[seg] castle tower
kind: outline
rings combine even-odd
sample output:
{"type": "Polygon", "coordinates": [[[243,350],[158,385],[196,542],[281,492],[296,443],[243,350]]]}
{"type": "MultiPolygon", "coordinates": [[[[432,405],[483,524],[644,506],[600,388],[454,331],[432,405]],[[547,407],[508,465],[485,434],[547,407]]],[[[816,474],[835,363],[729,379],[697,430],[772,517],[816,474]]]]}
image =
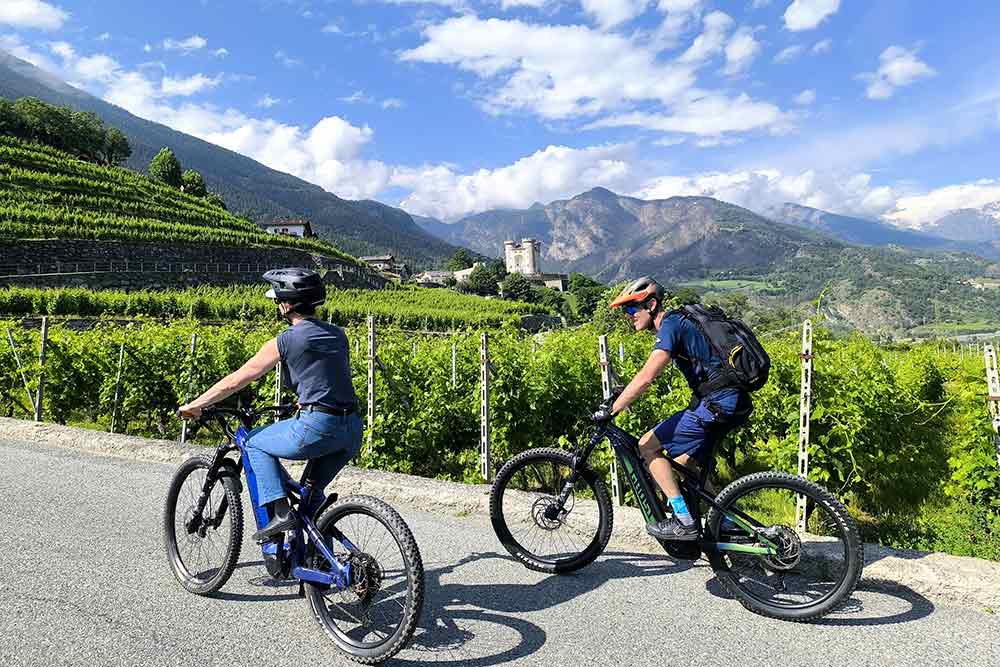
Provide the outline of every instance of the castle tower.
{"type": "Polygon", "coordinates": [[[540,273],[540,242],[531,238],[524,238],[520,243],[510,240],[504,241],[505,262],[508,273],[518,273],[526,275],[532,275],[540,273]]]}

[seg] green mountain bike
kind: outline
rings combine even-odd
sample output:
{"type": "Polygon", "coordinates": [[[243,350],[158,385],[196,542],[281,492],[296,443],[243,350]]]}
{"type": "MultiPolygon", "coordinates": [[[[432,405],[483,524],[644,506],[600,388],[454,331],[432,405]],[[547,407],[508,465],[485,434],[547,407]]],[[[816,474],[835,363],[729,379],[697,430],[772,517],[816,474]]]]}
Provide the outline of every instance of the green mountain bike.
{"type": "MultiPolygon", "coordinates": [[[[855,589],[863,570],[863,549],[855,523],[843,505],[824,488],[804,478],[780,472],[760,472],[736,479],[715,496],[706,489],[711,464],[698,473],[672,460],[671,464],[680,475],[682,492],[701,530],[698,542],[659,542],[676,559],[696,559],[705,554],[722,585],[750,611],[769,617],[797,621],[815,620],[838,607],[855,589]],[[798,497],[805,497],[806,531],[800,534],[795,528],[798,497]],[[708,513],[702,518],[702,504],[708,513]]],[[[608,421],[598,422],[590,441],[572,452],[550,448],[527,450],[509,461],[500,469],[491,490],[490,511],[492,525],[503,546],[528,569],[552,573],[568,573],[590,564],[604,551],[610,538],[613,521],[613,507],[603,478],[588,465],[588,459],[603,439],[608,438],[646,522],[662,521],[670,509],[640,457],[637,438],[608,421]]],[[[614,395],[602,407],[606,409],[613,405],[614,395]]]]}

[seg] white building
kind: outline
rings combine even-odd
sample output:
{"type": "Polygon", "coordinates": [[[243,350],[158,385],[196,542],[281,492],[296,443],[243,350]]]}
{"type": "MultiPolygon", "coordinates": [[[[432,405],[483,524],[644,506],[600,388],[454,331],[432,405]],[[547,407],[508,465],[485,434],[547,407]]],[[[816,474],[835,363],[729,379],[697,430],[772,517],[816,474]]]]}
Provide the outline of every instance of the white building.
{"type": "Polygon", "coordinates": [[[526,238],[519,243],[511,240],[505,241],[504,245],[506,269],[508,273],[518,273],[526,275],[534,275],[540,273],[540,254],[541,242],[534,239],[526,238]]]}
{"type": "Polygon", "coordinates": [[[315,236],[308,221],[304,220],[286,220],[282,221],[266,222],[258,223],[267,233],[277,235],[285,235],[306,238],[315,236]]]}
{"type": "Polygon", "coordinates": [[[481,262],[475,262],[472,267],[465,269],[459,270],[454,272],[454,277],[457,283],[467,282],[471,274],[475,268],[481,265],[481,262]]]}

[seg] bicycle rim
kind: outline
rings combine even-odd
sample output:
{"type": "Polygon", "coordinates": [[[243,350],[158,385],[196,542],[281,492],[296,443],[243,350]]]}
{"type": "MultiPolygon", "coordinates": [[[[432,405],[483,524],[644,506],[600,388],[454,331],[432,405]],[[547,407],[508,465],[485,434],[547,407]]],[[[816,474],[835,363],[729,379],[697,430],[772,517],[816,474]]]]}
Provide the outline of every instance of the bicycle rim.
{"type": "Polygon", "coordinates": [[[210,582],[228,567],[233,544],[235,513],[229,510],[225,486],[221,480],[217,481],[211,489],[199,522],[201,526],[193,532],[189,532],[188,524],[195,516],[199,499],[207,473],[206,468],[198,467],[190,471],[178,490],[173,520],[173,533],[176,551],[174,558],[175,567],[189,582],[200,584],[210,582]]]}
{"type": "Polygon", "coordinates": [[[763,536],[752,536],[744,530],[728,525],[728,530],[722,530],[722,520],[716,520],[712,529],[718,535],[721,530],[719,541],[758,546],[765,544],[764,538],[777,547],[775,554],[769,556],[723,551],[718,555],[728,571],[730,583],[751,601],[777,611],[790,613],[824,607],[833,597],[842,593],[845,580],[850,576],[853,536],[836,506],[821,498],[811,497],[808,493],[806,533],[800,535],[796,531],[796,499],[803,490],[775,482],[750,487],[726,501],[725,510],[736,509],[753,518],[763,536]]]}
{"type": "Polygon", "coordinates": [[[512,541],[523,556],[545,565],[557,565],[575,560],[592,548],[601,531],[601,511],[595,490],[583,474],[578,476],[563,505],[559,507],[559,498],[572,474],[572,469],[568,460],[546,456],[525,458],[506,474],[499,505],[501,516],[512,541]]]}

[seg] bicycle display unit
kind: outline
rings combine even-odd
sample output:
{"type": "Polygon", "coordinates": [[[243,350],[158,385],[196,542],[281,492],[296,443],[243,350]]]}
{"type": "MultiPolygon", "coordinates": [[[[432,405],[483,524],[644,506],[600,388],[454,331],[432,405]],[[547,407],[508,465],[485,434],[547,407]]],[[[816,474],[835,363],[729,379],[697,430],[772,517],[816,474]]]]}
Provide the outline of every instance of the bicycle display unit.
{"type": "MultiPolygon", "coordinates": [[[[368,664],[381,662],[398,652],[411,638],[423,605],[424,575],[421,557],[410,529],[394,509],[374,497],[360,495],[339,499],[336,493],[326,496],[308,483],[311,467],[308,463],[300,481],[294,481],[282,467],[282,479],[300,528],[264,541],[261,547],[266,568],[273,578],[299,581],[299,594],[308,601],[312,612],[336,648],[354,660],[368,664]]],[[[198,595],[210,595],[224,586],[237,565],[243,538],[242,479],[245,475],[257,529],[264,527],[270,519],[267,508],[258,504],[254,472],[243,464],[247,439],[256,421],[268,411],[289,416],[296,406],[275,406],[259,410],[206,407],[194,429],[216,421],[226,436],[211,456],[194,456],[183,463],[175,474],[167,494],[163,525],[165,544],[172,573],[184,589],[198,595]],[[230,424],[233,419],[239,423],[235,431],[230,424]]]]}
{"type": "MultiPolygon", "coordinates": [[[[760,472],[736,479],[715,496],[707,489],[715,451],[706,452],[706,464],[700,472],[667,458],[680,477],[681,490],[700,530],[698,542],[659,542],[673,558],[696,559],[705,554],[722,585],[749,610],[762,615],[786,620],[807,621],[828,614],[852,594],[863,571],[863,553],[857,527],[844,506],[824,488],[803,478],[782,472],[760,472]],[[805,496],[807,533],[795,531],[798,497],[805,496]],[[708,510],[703,520],[702,505],[708,510]]],[[[607,437],[647,524],[665,519],[669,507],[640,457],[637,438],[609,421],[597,422],[593,437],[572,452],[548,448],[528,450],[508,461],[499,471],[491,489],[490,510],[492,525],[503,546],[528,569],[552,573],[568,573],[590,564],[604,551],[610,538],[613,521],[612,503],[602,476],[587,464],[591,453],[607,437]]],[[[621,391],[620,387],[601,406],[608,410],[621,391]]]]}

